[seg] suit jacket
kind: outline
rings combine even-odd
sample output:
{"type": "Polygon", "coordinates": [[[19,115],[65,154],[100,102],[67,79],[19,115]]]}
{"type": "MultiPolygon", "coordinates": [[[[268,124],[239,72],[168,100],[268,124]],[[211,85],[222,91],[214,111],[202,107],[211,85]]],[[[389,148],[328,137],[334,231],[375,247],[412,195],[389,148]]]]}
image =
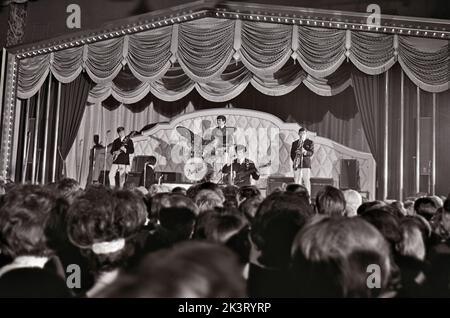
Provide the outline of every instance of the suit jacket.
{"type": "MultiPolygon", "coordinates": [[[[251,184],[250,177],[253,177],[253,179],[258,180],[260,176],[253,161],[246,158],[243,163],[238,163],[237,158],[233,162],[233,170],[236,174],[236,177],[233,183],[238,186],[249,185],[251,184]]],[[[231,172],[231,165],[226,165],[222,168],[222,172],[227,174],[231,172]]]]}
{"type": "MultiPolygon", "coordinates": [[[[144,168],[145,174],[145,184],[143,185],[147,188],[151,186],[152,184],[156,184],[157,183],[155,170],[150,166],[147,166],[145,170],[144,168]]],[[[142,179],[141,184],[143,184],[144,182],[144,174],[142,174],[142,179]]]]}
{"type": "Polygon", "coordinates": [[[123,143],[120,139],[121,138],[118,138],[114,140],[110,153],[112,154],[116,151],[120,150],[120,149],[123,145],[127,149],[126,153],[122,151],[121,152],[113,162],[113,164],[116,164],[129,165],[130,163],[129,155],[133,153],[134,153],[134,146],[132,141],[129,137],[127,142],[123,143]]]}
{"type": "MultiPolygon", "coordinates": [[[[305,139],[303,143],[303,147],[302,148],[307,151],[307,154],[303,155],[302,166],[304,168],[311,168],[311,157],[313,156],[314,152],[314,145],[313,141],[309,139],[305,139]]],[[[299,146],[299,139],[298,139],[292,143],[291,150],[291,158],[293,162],[294,160],[296,155],[296,151],[299,146]]]]}

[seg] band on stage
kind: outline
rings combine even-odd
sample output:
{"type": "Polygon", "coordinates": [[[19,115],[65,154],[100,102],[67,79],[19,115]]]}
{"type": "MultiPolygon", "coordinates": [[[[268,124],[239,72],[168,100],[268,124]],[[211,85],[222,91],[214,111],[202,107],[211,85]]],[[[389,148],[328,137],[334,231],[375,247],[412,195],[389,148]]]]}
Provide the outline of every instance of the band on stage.
{"type": "MultiPolygon", "coordinates": [[[[202,160],[206,158],[210,159],[208,165],[209,172],[199,181],[210,181],[225,184],[232,184],[238,186],[251,185],[253,180],[260,180],[259,168],[270,165],[270,162],[263,166],[257,167],[254,162],[247,157],[247,147],[241,144],[237,144],[234,137],[235,127],[227,127],[225,116],[221,115],[217,117],[217,126],[212,131],[210,139],[206,141],[201,153],[202,160]]],[[[118,136],[113,142],[109,152],[112,157],[112,162],[108,175],[109,185],[123,187],[131,170],[130,155],[134,154],[134,145],[131,137],[132,133],[127,134],[124,127],[117,127],[118,136]]],[[[307,138],[307,132],[306,128],[300,128],[298,132],[299,138],[292,143],[290,154],[293,165],[295,183],[304,185],[311,194],[310,174],[311,166],[311,158],[314,153],[314,142],[307,138]]],[[[157,178],[155,169],[156,163],[156,156],[148,156],[143,168],[139,182],[146,187],[160,182],[161,178],[157,178]]],[[[103,169],[103,183],[106,179],[106,157],[103,169]]],[[[93,148],[94,152],[103,146],[97,143],[93,148]]],[[[180,129],[181,133],[185,132],[180,129]]]]}

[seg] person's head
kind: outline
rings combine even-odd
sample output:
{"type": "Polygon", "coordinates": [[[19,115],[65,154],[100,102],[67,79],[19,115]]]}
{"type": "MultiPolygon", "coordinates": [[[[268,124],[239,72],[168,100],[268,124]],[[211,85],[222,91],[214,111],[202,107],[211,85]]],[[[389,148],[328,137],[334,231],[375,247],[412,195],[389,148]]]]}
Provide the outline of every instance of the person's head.
{"type": "Polygon", "coordinates": [[[43,187],[35,185],[19,185],[4,195],[2,205],[0,209],[0,249],[2,253],[11,258],[15,258],[21,256],[50,256],[53,252],[50,247],[50,224],[53,216],[58,213],[59,206],[55,195],[48,191],[43,187]]]}
{"type": "Polygon", "coordinates": [[[287,185],[285,191],[288,192],[296,193],[298,195],[302,197],[305,197],[308,201],[310,200],[310,196],[308,191],[306,187],[303,185],[293,183],[287,185]]]}
{"type": "Polygon", "coordinates": [[[223,128],[225,126],[226,122],[226,117],[222,115],[219,115],[217,118],[217,125],[221,128],[223,128]]]}
{"type": "Polygon", "coordinates": [[[165,207],[161,209],[159,216],[160,225],[167,235],[170,240],[174,242],[182,241],[190,239],[193,233],[197,215],[190,209],[186,207],[165,207]]]}
{"type": "Polygon", "coordinates": [[[238,145],[235,147],[236,153],[236,155],[239,160],[243,160],[241,159],[245,158],[246,148],[244,145],[238,145]]]}
{"type": "Polygon", "coordinates": [[[128,275],[123,275],[108,289],[99,297],[126,298],[241,298],[246,296],[244,280],[241,271],[241,266],[236,255],[226,247],[214,243],[195,241],[188,241],[176,245],[172,248],[152,253],[145,257],[136,270],[128,275]]]}
{"type": "Polygon", "coordinates": [[[373,207],[360,215],[360,217],[367,221],[369,223],[373,225],[383,235],[390,245],[392,249],[392,252],[396,252],[398,248],[398,244],[400,243],[402,238],[399,226],[399,220],[396,216],[389,212],[378,207],[373,207]]]}
{"type": "Polygon", "coordinates": [[[186,196],[187,194],[187,192],[185,188],[181,187],[175,187],[172,189],[172,193],[176,194],[180,194],[186,196]]]}
{"type": "Polygon", "coordinates": [[[403,218],[400,223],[400,229],[402,238],[398,246],[398,251],[400,255],[414,258],[423,261],[425,258],[425,253],[426,253],[424,237],[420,228],[413,218],[407,217],[409,218],[403,218]]]}
{"type": "Polygon", "coordinates": [[[438,203],[437,205],[436,201],[429,197],[421,197],[416,200],[414,204],[414,209],[416,213],[422,216],[429,221],[433,216],[436,212],[438,208],[438,203]]]}
{"type": "Polygon", "coordinates": [[[120,137],[121,138],[125,137],[126,133],[125,135],[125,128],[123,127],[118,127],[117,130],[117,132],[120,137]]]}
{"type": "Polygon", "coordinates": [[[195,198],[195,202],[198,207],[199,211],[200,214],[206,211],[211,210],[212,210],[217,207],[219,208],[223,207],[223,199],[215,192],[211,190],[200,190],[202,191],[198,192],[195,198]]]}
{"type": "Polygon", "coordinates": [[[412,216],[416,214],[414,208],[414,201],[410,200],[408,200],[403,203],[403,205],[404,209],[407,216],[412,216]]]}
{"type": "Polygon", "coordinates": [[[346,203],[345,215],[348,217],[353,217],[357,215],[357,210],[362,203],[362,198],[360,193],[354,190],[350,189],[343,191],[343,193],[346,203]]]}
{"type": "Polygon", "coordinates": [[[252,241],[260,254],[258,261],[260,264],[271,267],[282,268],[288,265],[290,258],[290,251],[293,239],[298,231],[305,223],[309,217],[314,214],[308,202],[294,193],[278,192],[280,193],[273,193],[266,198],[260,205],[255,217],[252,222],[251,235],[252,241]]]}
{"type": "Polygon", "coordinates": [[[259,207],[263,200],[262,196],[253,196],[255,197],[250,197],[248,198],[240,204],[239,209],[243,215],[247,218],[247,220],[251,222],[254,218],[259,207]]]}
{"type": "Polygon", "coordinates": [[[294,291],[294,296],[301,297],[377,297],[384,291],[389,284],[392,265],[389,247],[386,241],[376,228],[360,218],[340,218],[324,217],[307,225],[296,235],[292,248],[292,267],[294,291]],[[367,283],[370,275],[375,270],[379,275],[379,288],[370,288],[367,283]],[[378,267],[368,267],[374,264],[378,267]]]}
{"type": "Polygon", "coordinates": [[[76,180],[69,178],[64,178],[59,181],[56,185],[56,187],[57,195],[64,198],[65,199],[71,204],[76,196],[81,193],[81,188],[80,184],[76,180]]]}
{"type": "Polygon", "coordinates": [[[148,160],[148,164],[152,166],[155,166],[157,161],[156,157],[154,156],[149,156],[148,160]]]}
{"type": "Polygon", "coordinates": [[[198,239],[204,239],[211,242],[220,243],[225,244],[230,238],[238,233],[242,228],[248,224],[245,218],[239,216],[235,214],[224,214],[217,212],[212,211],[203,214],[198,220],[196,225],[194,237],[198,239]]]}
{"type": "Polygon", "coordinates": [[[128,190],[119,190],[113,191],[106,189],[99,189],[96,191],[92,190],[76,198],[69,209],[67,217],[67,229],[69,240],[76,246],[81,249],[81,251],[89,260],[91,264],[91,270],[95,273],[100,273],[117,269],[124,265],[134,252],[134,248],[132,239],[133,235],[141,229],[145,223],[146,217],[146,207],[141,197],[128,190]]]}
{"type": "Polygon", "coordinates": [[[306,128],[302,127],[303,128],[300,128],[298,132],[299,138],[299,139],[303,141],[305,140],[307,135],[307,131],[306,128]]]}
{"type": "Polygon", "coordinates": [[[194,193],[193,191],[194,196],[193,199],[195,199],[195,196],[202,190],[211,190],[215,192],[221,199],[223,202],[225,199],[225,197],[222,190],[221,186],[215,183],[208,181],[207,182],[203,182],[195,186],[194,187],[194,193]]]}
{"type": "Polygon", "coordinates": [[[372,208],[386,205],[387,204],[382,201],[367,201],[369,202],[365,202],[360,205],[357,210],[357,214],[360,215],[364,213],[366,211],[372,208]]]}
{"type": "Polygon", "coordinates": [[[199,210],[196,204],[189,198],[181,194],[175,193],[171,193],[165,196],[162,196],[160,202],[161,208],[187,208],[191,210],[196,216],[199,214],[199,210]]]}
{"type": "Polygon", "coordinates": [[[332,216],[343,216],[345,212],[346,202],[343,193],[338,189],[332,186],[326,186],[321,190],[320,190],[316,197],[316,203],[317,213],[332,216]]]}
{"type": "Polygon", "coordinates": [[[238,195],[238,203],[240,204],[247,199],[251,197],[261,196],[261,192],[260,191],[256,186],[250,185],[245,185],[247,186],[242,186],[239,188],[238,195]]]}

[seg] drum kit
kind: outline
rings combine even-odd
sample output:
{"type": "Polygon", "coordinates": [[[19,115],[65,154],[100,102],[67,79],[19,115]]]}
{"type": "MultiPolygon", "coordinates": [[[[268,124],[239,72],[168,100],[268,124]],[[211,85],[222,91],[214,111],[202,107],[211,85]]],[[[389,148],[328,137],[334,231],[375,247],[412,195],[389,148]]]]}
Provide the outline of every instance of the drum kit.
{"type": "Polygon", "coordinates": [[[186,161],[184,168],[185,175],[189,180],[194,182],[207,181],[218,183],[225,183],[226,181],[221,169],[226,165],[232,163],[236,156],[235,149],[234,136],[233,136],[236,129],[232,127],[227,128],[225,141],[228,143],[217,142],[214,140],[206,140],[184,127],[178,125],[177,130],[180,134],[191,142],[192,148],[191,158],[186,161]],[[198,152],[200,144],[202,150],[198,152]]]}

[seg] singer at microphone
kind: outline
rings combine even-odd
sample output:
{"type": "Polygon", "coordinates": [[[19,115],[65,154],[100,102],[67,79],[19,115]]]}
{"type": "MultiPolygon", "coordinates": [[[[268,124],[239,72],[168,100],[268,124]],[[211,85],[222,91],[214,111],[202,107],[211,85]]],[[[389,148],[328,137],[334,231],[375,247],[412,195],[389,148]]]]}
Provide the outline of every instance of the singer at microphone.
{"type": "Polygon", "coordinates": [[[310,173],[311,169],[311,158],[314,153],[314,145],[313,141],[307,138],[307,130],[303,127],[299,129],[299,139],[293,142],[291,148],[291,158],[294,163],[293,170],[294,168],[294,179],[296,184],[303,184],[307,189],[310,195],[311,195],[310,173]]]}
{"type": "Polygon", "coordinates": [[[113,155],[113,162],[110,171],[109,176],[110,186],[114,188],[115,182],[115,176],[118,171],[119,173],[120,187],[123,187],[125,180],[126,175],[130,172],[130,154],[134,154],[134,147],[133,142],[130,137],[130,135],[126,135],[124,127],[118,127],[117,130],[119,137],[114,140],[110,153],[113,155]]]}

